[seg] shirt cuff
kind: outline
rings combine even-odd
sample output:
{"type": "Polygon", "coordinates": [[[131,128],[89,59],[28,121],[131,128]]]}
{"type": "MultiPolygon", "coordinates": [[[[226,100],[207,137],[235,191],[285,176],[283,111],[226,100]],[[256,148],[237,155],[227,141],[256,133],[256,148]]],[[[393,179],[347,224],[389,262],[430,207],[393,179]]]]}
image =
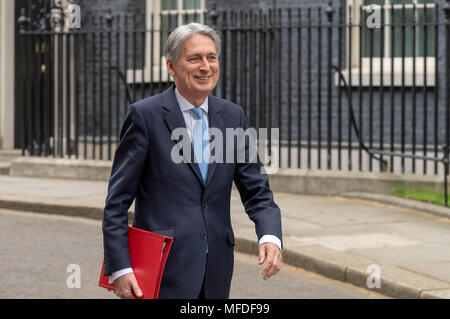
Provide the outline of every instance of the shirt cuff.
{"type": "Polygon", "coordinates": [[[125,268],[127,269],[118,270],[120,271],[113,272],[109,278],[109,284],[111,284],[118,278],[126,274],[131,273],[133,272],[132,268],[125,268]]]}
{"type": "Polygon", "coordinates": [[[281,240],[277,237],[273,235],[263,235],[259,241],[259,245],[263,244],[264,243],[272,243],[276,245],[277,245],[280,250],[280,252],[282,251],[281,246],[281,240]]]}

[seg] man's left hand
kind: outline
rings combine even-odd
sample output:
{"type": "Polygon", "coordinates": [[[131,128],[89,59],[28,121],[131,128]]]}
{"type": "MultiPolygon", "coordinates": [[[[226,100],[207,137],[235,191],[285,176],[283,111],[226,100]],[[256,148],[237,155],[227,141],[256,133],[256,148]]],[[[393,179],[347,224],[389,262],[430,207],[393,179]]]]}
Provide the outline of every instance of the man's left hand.
{"type": "Polygon", "coordinates": [[[280,250],[276,244],[270,243],[264,243],[259,246],[259,265],[265,264],[261,272],[262,275],[264,276],[263,279],[266,280],[280,271],[282,263],[282,256],[280,250]]]}

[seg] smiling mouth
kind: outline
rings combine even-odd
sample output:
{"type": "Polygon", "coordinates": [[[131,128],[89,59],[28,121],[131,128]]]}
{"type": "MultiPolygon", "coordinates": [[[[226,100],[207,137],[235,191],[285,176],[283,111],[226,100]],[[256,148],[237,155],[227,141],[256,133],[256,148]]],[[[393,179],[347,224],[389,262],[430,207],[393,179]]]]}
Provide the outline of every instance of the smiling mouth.
{"type": "Polygon", "coordinates": [[[212,77],[211,76],[211,75],[207,76],[194,76],[195,78],[203,81],[207,80],[212,77]]]}

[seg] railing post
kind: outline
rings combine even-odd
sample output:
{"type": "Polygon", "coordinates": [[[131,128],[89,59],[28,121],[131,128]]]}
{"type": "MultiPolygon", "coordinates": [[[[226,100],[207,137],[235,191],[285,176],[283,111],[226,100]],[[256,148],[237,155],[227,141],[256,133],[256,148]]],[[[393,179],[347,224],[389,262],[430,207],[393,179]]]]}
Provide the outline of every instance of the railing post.
{"type": "Polygon", "coordinates": [[[217,10],[217,6],[216,3],[213,3],[212,8],[208,13],[208,16],[213,26],[215,27],[217,26],[217,22],[219,14],[217,10]]]}
{"type": "MultiPolygon", "coordinates": [[[[219,33],[217,21],[218,22],[219,13],[217,10],[217,6],[215,2],[212,5],[212,9],[207,13],[208,19],[211,27],[214,28],[219,33]]],[[[213,91],[213,94],[216,95],[217,88],[217,84],[213,91]]],[[[222,53],[225,48],[225,50],[227,49],[222,46],[222,53]]],[[[220,54],[223,55],[223,53],[220,54]]]]}
{"type": "MultiPolygon", "coordinates": [[[[112,74],[111,70],[112,58],[112,28],[113,18],[111,10],[109,10],[105,17],[106,22],[108,30],[108,91],[108,134],[107,132],[108,138],[108,160],[111,160],[112,154],[112,148],[111,150],[112,144],[112,74]]],[[[145,42],[145,23],[144,19],[142,19],[142,26],[144,38],[144,42],[145,42]]],[[[144,56],[142,60],[143,70],[144,68],[145,58],[144,56]]],[[[141,79],[144,79],[144,69],[141,75],[141,79]]],[[[144,83],[141,83],[142,90],[143,93],[144,89],[144,83]]],[[[144,92],[141,96],[144,98],[144,92]]],[[[140,49],[144,52],[143,48],[140,49]]],[[[143,45],[145,47],[145,43],[143,45]]]]}
{"type": "Polygon", "coordinates": [[[25,32],[25,30],[26,26],[29,21],[29,17],[28,19],[25,15],[26,14],[26,10],[25,8],[21,8],[20,13],[20,15],[17,21],[19,26],[19,33],[21,33],[25,32]]]}
{"type": "Polygon", "coordinates": [[[449,130],[450,120],[449,116],[450,108],[450,99],[449,95],[450,85],[450,69],[449,71],[450,63],[450,49],[449,45],[450,29],[450,4],[449,0],[447,0],[446,4],[442,8],[444,12],[446,20],[446,32],[445,30],[446,38],[446,62],[445,60],[446,66],[445,68],[446,72],[445,92],[446,114],[446,146],[450,148],[450,128],[449,130]]]}
{"type": "Polygon", "coordinates": [[[449,157],[449,152],[450,148],[446,145],[443,146],[443,150],[444,156],[442,160],[441,160],[444,165],[444,203],[447,208],[448,206],[448,184],[449,164],[450,164],[449,157]]]}
{"type": "Polygon", "coordinates": [[[445,69],[446,75],[445,87],[446,119],[446,143],[444,147],[444,162],[445,170],[444,183],[445,191],[444,189],[445,197],[445,206],[448,206],[448,198],[447,181],[447,177],[449,173],[449,159],[450,137],[450,75],[450,47],[449,43],[450,31],[450,1],[447,0],[446,4],[442,8],[444,12],[446,20],[446,62],[445,60],[446,65],[445,69]]]}
{"type": "Polygon", "coordinates": [[[332,136],[332,100],[331,102],[332,96],[332,23],[335,10],[332,6],[332,1],[330,0],[327,7],[325,11],[328,21],[328,28],[327,26],[328,32],[328,76],[327,99],[327,108],[328,124],[327,122],[328,130],[328,137],[327,158],[327,169],[330,170],[331,168],[331,158],[332,152],[331,154],[332,136]]]}
{"type": "MultiPolygon", "coordinates": [[[[26,9],[21,7],[19,19],[17,20],[19,28],[19,48],[20,60],[24,62],[20,64],[19,78],[20,80],[20,90],[25,93],[25,89],[26,85],[25,82],[26,66],[25,62],[26,62],[24,43],[24,33],[26,29],[29,19],[26,15],[26,9]]],[[[25,99],[24,94],[19,94],[19,115],[21,119],[19,122],[20,140],[21,147],[22,151],[22,156],[25,156],[25,114],[24,109],[25,99]]]]}

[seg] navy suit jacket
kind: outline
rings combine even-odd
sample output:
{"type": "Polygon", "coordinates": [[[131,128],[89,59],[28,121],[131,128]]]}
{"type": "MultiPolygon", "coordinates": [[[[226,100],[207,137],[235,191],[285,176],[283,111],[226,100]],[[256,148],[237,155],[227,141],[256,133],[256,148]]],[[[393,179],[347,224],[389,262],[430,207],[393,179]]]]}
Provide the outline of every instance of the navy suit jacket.
{"type": "MultiPolygon", "coordinates": [[[[120,138],[114,157],[104,212],[103,225],[105,269],[104,274],[109,275],[121,269],[132,267],[129,256],[127,236],[128,224],[127,212],[134,199],[135,203],[133,226],[173,237],[174,242],[166,264],[159,294],[160,298],[197,298],[205,279],[205,297],[210,298],[228,298],[233,270],[235,241],[230,218],[230,199],[233,180],[238,190],[246,212],[255,225],[258,239],[267,233],[282,239],[280,210],[273,200],[273,195],[269,187],[268,176],[260,173],[262,163],[249,163],[227,162],[209,164],[206,182],[202,178],[198,165],[193,162],[176,164],[171,158],[172,149],[179,141],[171,139],[171,132],[177,128],[185,128],[184,118],[175,96],[173,84],[169,89],[159,94],[142,100],[130,106],[121,127],[120,138]]],[[[209,128],[219,128],[225,137],[226,128],[248,128],[242,107],[211,95],[208,99],[209,128]]]]}

